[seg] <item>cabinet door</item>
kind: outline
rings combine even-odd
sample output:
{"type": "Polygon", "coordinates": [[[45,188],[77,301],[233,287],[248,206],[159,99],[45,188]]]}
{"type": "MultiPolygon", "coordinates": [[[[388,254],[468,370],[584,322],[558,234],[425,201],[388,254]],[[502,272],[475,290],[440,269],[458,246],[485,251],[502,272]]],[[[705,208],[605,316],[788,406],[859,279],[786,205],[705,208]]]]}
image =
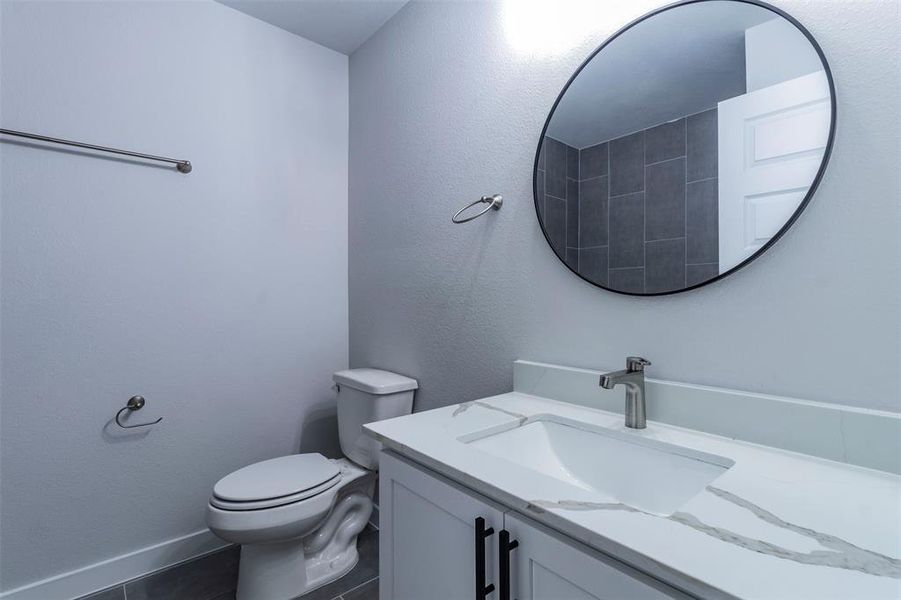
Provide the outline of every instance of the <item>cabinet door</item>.
{"type": "Polygon", "coordinates": [[[603,554],[569,541],[542,526],[516,514],[508,512],[505,516],[505,529],[516,546],[510,553],[510,600],[648,600],[688,598],[681,593],[603,554]]]}
{"type": "MultiPolygon", "coordinates": [[[[496,585],[497,532],[503,527],[503,511],[497,506],[471,492],[388,451],[380,453],[380,597],[386,600],[472,600],[476,597],[476,518],[483,517],[485,526],[495,531],[483,540],[484,555],[485,585],[496,585]]],[[[483,596],[488,600],[497,600],[497,590],[483,596]]]]}

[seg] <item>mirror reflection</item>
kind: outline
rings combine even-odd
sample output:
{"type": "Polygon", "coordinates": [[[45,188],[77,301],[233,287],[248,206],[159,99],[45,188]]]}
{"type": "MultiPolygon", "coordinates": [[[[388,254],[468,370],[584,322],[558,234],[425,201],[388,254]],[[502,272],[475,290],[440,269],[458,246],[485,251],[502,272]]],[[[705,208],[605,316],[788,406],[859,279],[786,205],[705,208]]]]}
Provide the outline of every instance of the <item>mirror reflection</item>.
{"type": "Polygon", "coordinates": [[[801,210],[824,162],[832,124],[832,97],[825,67],[812,43],[792,22],[764,6],[730,0],[711,0],[675,6],[638,22],[603,47],[583,68],[564,91],[546,126],[535,168],[536,211],[546,236],[556,254],[585,280],[615,291],[637,294],[673,293],[707,282],[735,268],[762,251],[801,210]]]}

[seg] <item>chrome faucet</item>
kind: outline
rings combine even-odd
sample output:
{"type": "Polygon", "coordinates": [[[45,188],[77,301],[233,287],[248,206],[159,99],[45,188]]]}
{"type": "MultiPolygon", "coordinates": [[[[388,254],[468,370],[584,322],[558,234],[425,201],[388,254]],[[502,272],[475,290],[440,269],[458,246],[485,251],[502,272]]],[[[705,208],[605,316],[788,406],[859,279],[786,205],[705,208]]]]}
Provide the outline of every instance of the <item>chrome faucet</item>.
{"type": "Polygon", "coordinates": [[[612,389],[620,383],[626,387],[625,422],[626,427],[638,429],[646,429],[646,413],[644,368],[651,365],[650,361],[640,357],[627,357],[627,366],[625,370],[617,371],[601,375],[599,385],[605,389],[612,389]]]}

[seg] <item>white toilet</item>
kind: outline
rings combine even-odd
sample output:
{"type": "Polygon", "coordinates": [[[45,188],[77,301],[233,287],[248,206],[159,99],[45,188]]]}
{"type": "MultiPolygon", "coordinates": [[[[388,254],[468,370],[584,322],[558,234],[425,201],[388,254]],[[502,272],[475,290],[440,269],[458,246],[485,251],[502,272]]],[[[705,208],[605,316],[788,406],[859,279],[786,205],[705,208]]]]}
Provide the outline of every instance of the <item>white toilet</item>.
{"type": "Polygon", "coordinates": [[[347,459],[328,459],[319,454],[290,455],[255,463],[229,474],[215,484],[206,514],[208,527],[219,537],[241,545],[237,600],[288,600],[340,578],[354,567],[358,559],[356,544],[357,536],[367,524],[372,508],[372,496],[378,461],[378,444],[362,432],[362,424],[405,415],[411,412],[416,380],[382,370],[364,368],[337,372],[333,377],[338,389],[338,421],[340,446],[347,459]]]}

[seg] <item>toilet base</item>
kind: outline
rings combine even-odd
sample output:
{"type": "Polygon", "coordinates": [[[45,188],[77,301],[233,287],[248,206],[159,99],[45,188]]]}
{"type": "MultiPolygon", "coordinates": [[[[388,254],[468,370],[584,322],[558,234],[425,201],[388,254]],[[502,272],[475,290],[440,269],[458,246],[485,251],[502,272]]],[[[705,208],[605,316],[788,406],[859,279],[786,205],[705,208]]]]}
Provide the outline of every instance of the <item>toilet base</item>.
{"type": "Polygon", "coordinates": [[[356,546],[356,536],[354,536],[351,548],[341,555],[331,560],[323,558],[306,559],[303,540],[273,544],[245,545],[241,547],[238,586],[235,600],[290,600],[328,584],[344,576],[356,566],[359,556],[356,546]]]}
{"type": "Polygon", "coordinates": [[[329,514],[317,529],[304,537],[268,543],[242,545],[236,600],[290,600],[334,581],[351,571],[358,562],[357,538],[367,525],[372,509],[372,496],[374,489],[374,475],[341,459],[337,461],[347,482],[343,485],[329,514]]]}

